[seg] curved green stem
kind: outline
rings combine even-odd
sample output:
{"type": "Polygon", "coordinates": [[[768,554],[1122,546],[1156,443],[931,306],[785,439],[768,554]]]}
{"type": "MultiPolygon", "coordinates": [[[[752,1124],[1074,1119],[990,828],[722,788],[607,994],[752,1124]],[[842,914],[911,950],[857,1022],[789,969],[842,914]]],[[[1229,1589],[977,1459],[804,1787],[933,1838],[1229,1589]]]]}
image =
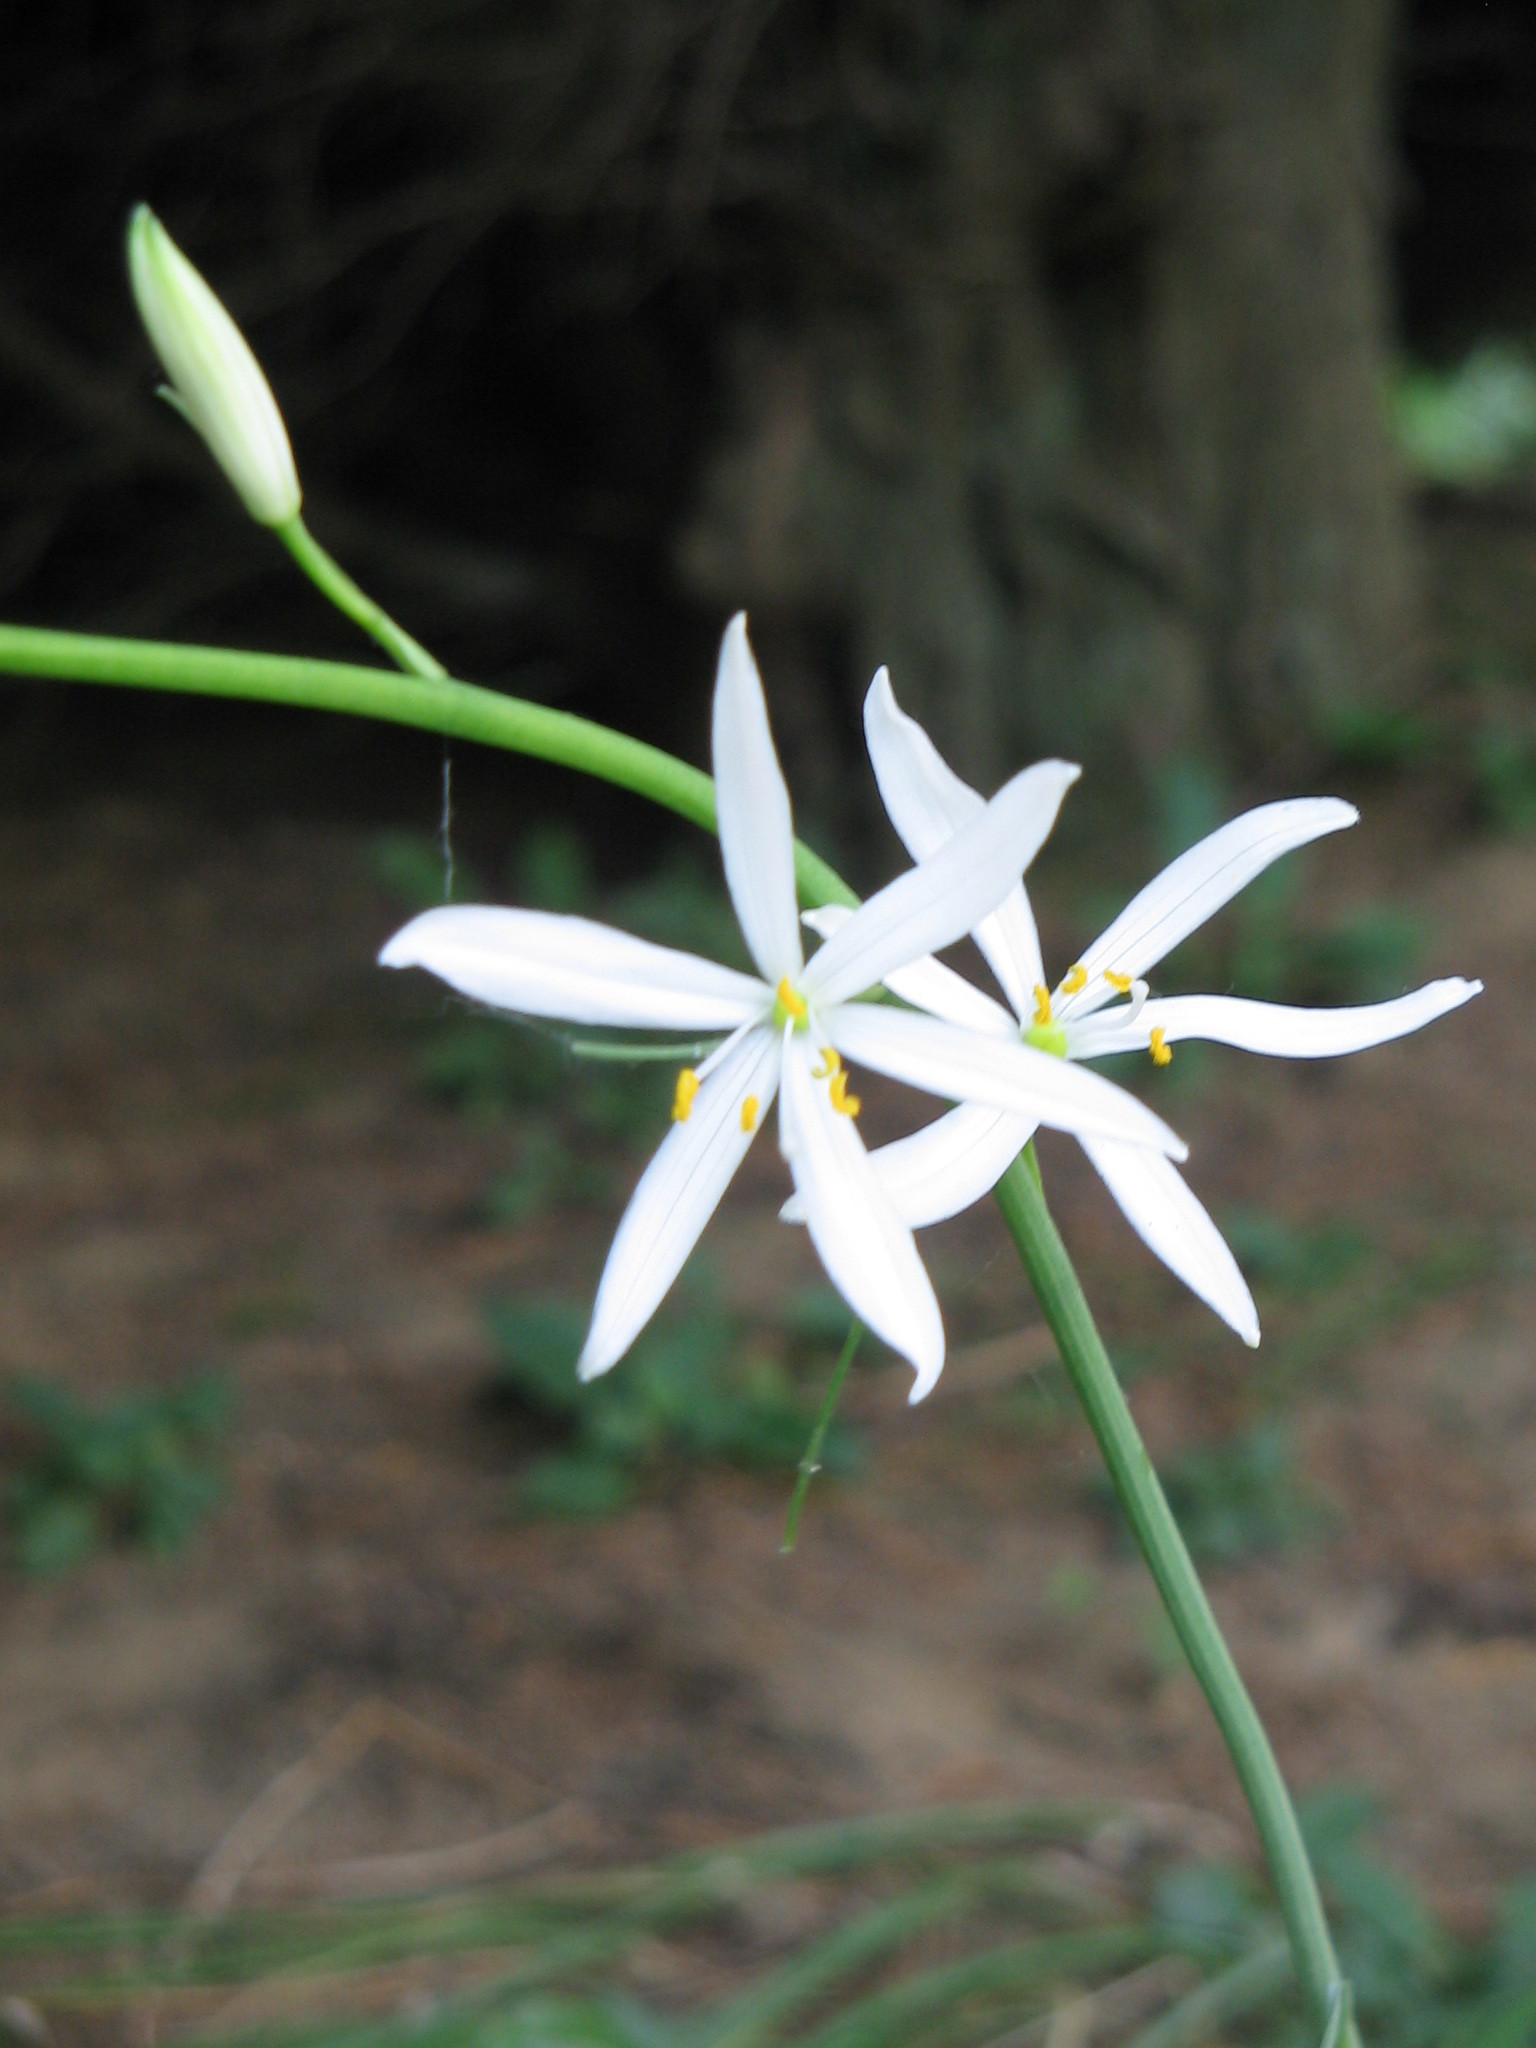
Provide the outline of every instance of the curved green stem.
{"type": "Polygon", "coordinates": [[[375,640],[402,670],[427,680],[446,679],[448,671],[359,587],[334,558],[312,537],[300,514],[275,531],[299,566],[328,600],[375,640]]]}
{"type": "Polygon", "coordinates": [[[813,1478],[821,1469],[821,1456],[827,1433],[846,1378],[865,1328],[856,1317],[851,1324],[814,1424],[810,1439],[797,1469],[797,1478],[787,1514],[785,1531],[781,1543],[781,1554],[790,1554],[795,1550],[802,1511],[813,1478]]]}
{"type": "MultiPolygon", "coordinates": [[[[265,702],[366,717],[498,747],[577,770],[641,795],[711,832],[717,828],[713,781],[708,775],[657,748],[576,716],[452,679],[418,678],[353,664],[0,625],[0,673],[265,702]]],[[[858,899],[828,863],[797,841],[795,874],[806,905],[855,904],[858,899]]]]}
{"type": "MultiPolygon", "coordinates": [[[[1340,1969],[1295,1811],[1269,1739],[1228,1648],[1135,1423],[1071,1262],[1047,1206],[1032,1144],[1003,1176],[994,1193],[1109,1471],[1115,1491],[1186,1655],[1218,1722],[1258,1829],[1275,1885],[1296,1969],[1321,2036],[1339,2007],[1340,1969]]],[[[1350,2019],[1339,2039],[1358,2048],[1358,2035],[1350,2019]]]]}
{"type": "MultiPolygon", "coordinates": [[[[1227,1744],[1270,1862],[1296,1969],[1321,2035],[1341,2011],[1338,1964],[1297,1820],[1270,1744],[1214,1617],[1111,1366],[1074,1270],[1047,1207],[1031,1147],[997,1184],[996,1197],[1103,1454],[1123,1509],[1227,1744]]],[[[713,832],[717,823],[712,778],[656,748],[580,718],[418,669],[407,677],[356,665],[0,626],[0,673],[264,701],[368,717],[500,747],[572,768],[640,794],[713,832]]],[[[796,842],[796,882],[806,904],[856,903],[855,895],[828,864],[796,842]]],[[[1339,2033],[1339,2048],[1359,2048],[1359,2034],[1349,2017],[1339,2033]]]]}

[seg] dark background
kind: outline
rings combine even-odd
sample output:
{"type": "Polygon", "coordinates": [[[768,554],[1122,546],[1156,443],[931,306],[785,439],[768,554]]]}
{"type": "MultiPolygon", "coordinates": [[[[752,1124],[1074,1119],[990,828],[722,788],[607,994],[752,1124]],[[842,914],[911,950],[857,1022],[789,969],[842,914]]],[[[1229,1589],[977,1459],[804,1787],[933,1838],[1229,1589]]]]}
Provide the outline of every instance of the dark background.
{"type": "MultiPolygon", "coordinates": [[[[130,204],[147,197],[247,326],[291,424],[313,528],[457,672],[580,708],[698,756],[713,642],[725,613],[750,606],[803,813],[845,853],[863,818],[838,785],[857,748],[857,697],[878,660],[959,762],[986,780],[1041,747],[1068,749],[1144,784],[1168,759],[1203,753],[1260,782],[1315,765],[1342,709],[1413,704],[1436,679],[1407,492],[1378,403],[1393,349],[1448,362],[1481,333],[1525,325],[1536,245],[1536,26],[1523,6],[1320,0],[1254,6],[961,4],[961,0],[636,0],[476,7],[397,0],[178,4],[36,9],[7,32],[0,159],[8,199],[0,235],[0,606],[12,617],[93,629],[348,653],[354,643],[220,487],[200,447],[153,397],[153,371],[126,292],[120,244],[130,204]]],[[[248,713],[9,685],[0,708],[3,772],[14,790],[143,779],[251,807],[429,804],[436,771],[421,742],[248,713]]],[[[472,831],[479,769],[462,767],[472,831]]]]}

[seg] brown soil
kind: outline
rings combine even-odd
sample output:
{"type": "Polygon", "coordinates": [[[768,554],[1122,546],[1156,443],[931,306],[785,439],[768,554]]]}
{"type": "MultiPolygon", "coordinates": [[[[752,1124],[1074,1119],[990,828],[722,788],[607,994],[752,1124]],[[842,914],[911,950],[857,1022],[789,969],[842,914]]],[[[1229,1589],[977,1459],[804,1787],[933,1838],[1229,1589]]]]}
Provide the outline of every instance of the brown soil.
{"type": "MultiPolygon", "coordinates": [[[[99,1398],[222,1363],[238,1390],[225,1505],[183,1552],[163,1560],[120,1549],[50,1581],[0,1572],[0,1906],[181,1896],[253,1799],[364,1701],[401,1710],[369,1753],[320,1773],[318,1795],[237,1870],[249,1895],[338,1859],[459,1845],[563,1805],[567,1834],[617,1850],[649,1849],[803,1817],[984,1793],[1153,1797],[1241,1817],[1230,1773],[1198,1693],[1167,1655],[1148,1583],[1092,1500],[1093,1444],[1062,1408],[1018,1270],[989,1206],[928,1239],[956,1348],[938,1395],[909,1412],[903,1371],[864,1372],[850,1403],[870,1449],[864,1477],[814,1491],[797,1555],[779,1556],[786,1482],[726,1472],[675,1475],[610,1522],[526,1523],[507,1511],[514,1447],[478,1399],[494,1363],[480,1304],[496,1290],[592,1287],[613,1216],[573,1211],[512,1232],[478,1222],[476,1202],[510,1139],[424,1098],[412,1075],[418,1031],[440,998],[370,963],[398,913],[372,881],[356,835],[312,826],[214,829],[161,809],[112,804],[7,821],[0,926],[0,1364],[99,1398]]],[[[1426,848],[1418,796],[1375,801],[1362,828],[1315,863],[1329,902],[1390,897],[1425,919],[1424,972],[1483,972],[1486,997],[1422,1038],[1319,1070],[1220,1056],[1165,1101],[1194,1146],[1193,1182],[1212,1203],[1366,1224],[1383,1256],[1413,1262],[1448,1228],[1476,1252],[1462,1277],[1369,1317],[1362,1340],[1286,1352],[1301,1311],[1275,1302],[1271,1343],[1253,1360],[1141,1253],[1065,1144],[1046,1148],[1046,1176],[1112,1340],[1150,1358],[1134,1398],[1161,1457],[1277,1403],[1291,1416],[1305,1475],[1335,1510],[1324,1538],[1212,1574],[1213,1595],[1296,1784],[1365,1783],[1387,1801],[1387,1850],[1431,1895],[1465,1915],[1536,1855],[1536,1376],[1532,1375],[1536,848],[1485,843],[1426,848]]],[[[781,1167],[761,1144],[712,1231],[715,1262],[746,1301],[815,1275],[803,1237],[776,1224],[781,1167]]]]}

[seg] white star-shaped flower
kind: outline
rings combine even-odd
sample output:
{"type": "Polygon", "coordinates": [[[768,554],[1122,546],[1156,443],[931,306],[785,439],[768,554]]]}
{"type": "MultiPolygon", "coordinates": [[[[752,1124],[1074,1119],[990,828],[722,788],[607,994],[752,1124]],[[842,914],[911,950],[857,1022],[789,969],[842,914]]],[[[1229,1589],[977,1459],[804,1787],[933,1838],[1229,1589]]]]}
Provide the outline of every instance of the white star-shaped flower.
{"type": "MultiPolygon", "coordinates": [[[[1022,882],[972,932],[1010,1003],[1008,1010],[931,958],[884,977],[893,994],[987,1042],[1028,1044],[1067,1063],[1140,1050],[1165,1066],[1179,1040],[1204,1039],[1283,1057],[1318,1058],[1354,1052],[1415,1031],[1481,992],[1480,981],[1441,979],[1393,1001],[1338,1009],[1296,1008],[1224,996],[1151,997],[1143,975],[1283,853],[1356,822],[1355,808],[1340,800],[1303,798],[1266,804],[1235,818],[1177,858],[1140,892],[1054,988],[1047,985],[1035,923],[1022,882]]],[[[1114,1134],[1080,1130],[1082,1146],[1135,1230],[1155,1254],[1251,1346],[1259,1342],[1258,1317],[1247,1284],[1221,1234],[1166,1155],[1114,1134]]],[[[914,1229],[956,1214],[988,1192],[1034,1131],[1030,1117],[972,1101],[871,1156],[880,1184],[904,1224],[914,1229]]],[[[896,830],[916,860],[929,859],[975,818],[984,800],[949,769],[922,728],[896,705],[887,672],[879,671],[865,701],[866,737],[882,796],[896,830]]],[[[812,912],[808,921],[833,942],[845,912],[812,912]]],[[[797,1200],[783,1211],[788,1221],[804,1220],[797,1200]]]]}
{"type": "Polygon", "coordinates": [[[1003,898],[1048,833],[1077,768],[1054,760],[1024,771],[972,814],[941,849],[849,913],[807,965],[802,950],[790,807],[742,614],[724,634],[714,699],[713,746],[719,830],[726,880],[757,977],[575,917],[504,908],[447,906],[418,916],[383,948],[382,965],[425,967],[468,996],[510,1011],[590,1025],[723,1034],[715,1051],[679,1076],[672,1127],[638,1184],[607,1258],[578,1370],[587,1379],[621,1359],[668,1291],[778,1095],[780,1142],[812,1240],[831,1278],[855,1314],[915,1366],[914,1401],[930,1390],[942,1367],[945,1343],[939,1309],[909,1228],[880,1184],[853,1122],[858,1110],[842,1061],[850,1058],[936,1095],[1099,1139],[1185,1156],[1181,1142],[1130,1093],[1010,1036],[983,1036],[931,1016],[853,1000],[975,927],[1003,898]]]}

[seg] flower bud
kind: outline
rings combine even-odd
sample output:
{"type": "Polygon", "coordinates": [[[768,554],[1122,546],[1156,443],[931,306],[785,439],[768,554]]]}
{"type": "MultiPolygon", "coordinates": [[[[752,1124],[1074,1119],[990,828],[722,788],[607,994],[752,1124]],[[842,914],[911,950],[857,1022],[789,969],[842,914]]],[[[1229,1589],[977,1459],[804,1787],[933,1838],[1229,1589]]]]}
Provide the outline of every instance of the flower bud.
{"type": "Polygon", "coordinates": [[[281,528],[299,515],[301,493],[287,432],[273,394],[251,349],[222,304],[146,205],[134,210],[128,237],[129,271],[139,312],[170,382],[161,390],[200,434],[253,517],[259,524],[281,528]]]}

